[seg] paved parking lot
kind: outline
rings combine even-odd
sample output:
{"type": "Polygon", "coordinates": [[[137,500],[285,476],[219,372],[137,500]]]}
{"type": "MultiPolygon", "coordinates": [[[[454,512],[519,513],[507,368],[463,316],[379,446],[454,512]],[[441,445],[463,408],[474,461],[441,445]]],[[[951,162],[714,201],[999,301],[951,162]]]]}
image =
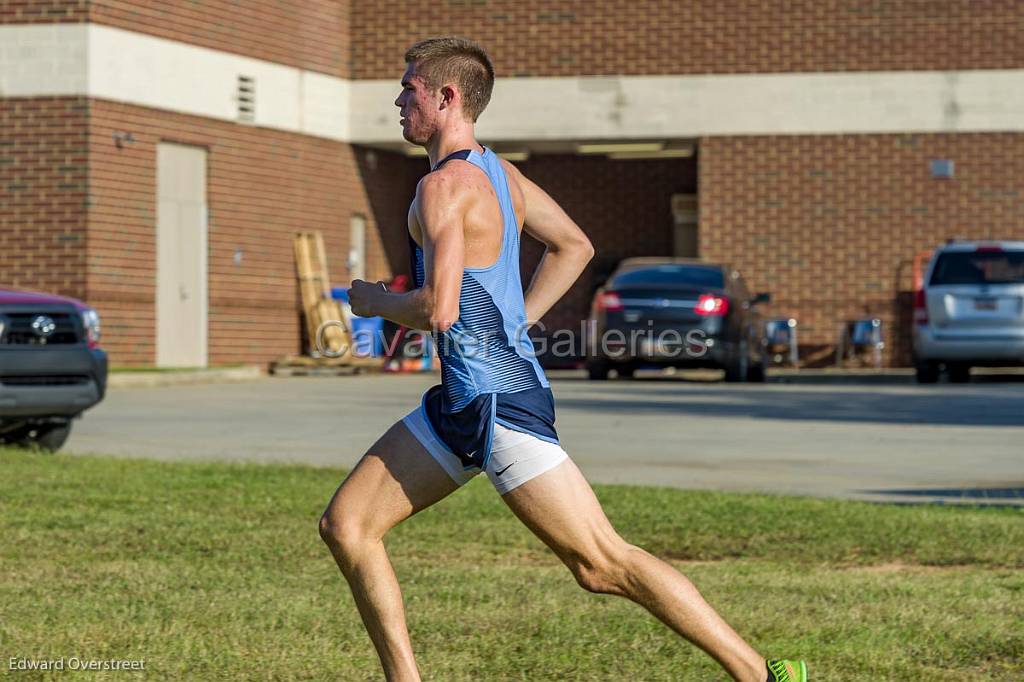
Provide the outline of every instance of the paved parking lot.
{"type": "MultiPolygon", "coordinates": [[[[735,385],[654,376],[636,381],[588,382],[578,373],[557,373],[552,382],[558,404],[558,431],[565,447],[592,481],[884,499],[920,499],[981,496],[1019,503],[1024,475],[1024,381],[922,386],[906,383],[875,384],[808,382],[735,385]],[[976,492],[975,487],[1004,489],[976,492]]],[[[333,378],[267,378],[249,382],[111,390],[106,400],[77,423],[66,450],[77,453],[95,452],[166,459],[217,459],[296,462],[349,468],[380,432],[415,406],[421,393],[437,380],[431,376],[374,376],[333,378]]]]}

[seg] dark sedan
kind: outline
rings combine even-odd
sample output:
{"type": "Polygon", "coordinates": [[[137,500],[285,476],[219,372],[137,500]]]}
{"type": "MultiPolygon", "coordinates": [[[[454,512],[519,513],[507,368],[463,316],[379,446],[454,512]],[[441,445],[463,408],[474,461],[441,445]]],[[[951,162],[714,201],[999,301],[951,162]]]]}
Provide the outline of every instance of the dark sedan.
{"type": "Polygon", "coordinates": [[[768,293],[751,295],[739,273],[729,267],[691,259],[631,258],[621,262],[604,286],[595,292],[591,312],[591,328],[594,338],[585,354],[589,378],[597,380],[607,379],[613,368],[619,377],[631,377],[636,369],[644,367],[715,368],[725,370],[725,381],[763,381],[765,377],[764,325],[757,305],[771,301],[768,293]]]}

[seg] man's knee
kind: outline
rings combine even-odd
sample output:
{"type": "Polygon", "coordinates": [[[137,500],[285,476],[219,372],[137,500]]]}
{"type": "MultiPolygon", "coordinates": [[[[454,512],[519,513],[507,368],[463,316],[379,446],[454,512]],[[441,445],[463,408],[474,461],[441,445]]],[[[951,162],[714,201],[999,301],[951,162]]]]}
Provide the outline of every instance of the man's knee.
{"type": "Polygon", "coordinates": [[[579,586],[589,592],[597,594],[608,594],[613,592],[613,581],[607,568],[599,564],[590,564],[586,562],[581,562],[577,564],[570,565],[570,569],[579,586]]]}
{"type": "Polygon", "coordinates": [[[578,584],[585,590],[593,593],[623,595],[628,578],[628,557],[631,546],[622,543],[613,547],[608,547],[590,552],[586,555],[574,554],[565,561],[578,584]]]}
{"type": "Polygon", "coordinates": [[[340,540],[341,536],[339,527],[332,519],[329,511],[325,511],[320,518],[318,526],[319,530],[319,534],[322,540],[329,545],[337,544],[340,540]]]}
{"type": "Polygon", "coordinates": [[[350,552],[365,540],[365,533],[362,529],[361,524],[350,514],[332,504],[323,514],[319,521],[319,534],[323,541],[330,547],[346,553],[350,552]]]}

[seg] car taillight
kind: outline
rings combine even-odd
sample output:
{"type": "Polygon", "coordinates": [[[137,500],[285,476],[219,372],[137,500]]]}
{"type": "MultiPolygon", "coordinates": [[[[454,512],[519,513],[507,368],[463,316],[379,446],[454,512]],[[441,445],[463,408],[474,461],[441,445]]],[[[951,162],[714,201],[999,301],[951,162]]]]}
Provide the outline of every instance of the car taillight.
{"type": "Polygon", "coordinates": [[[999,246],[995,245],[988,245],[986,246],[980,246],[976,248],[976,253],[999,253],[1003,252],[1003,248],[999,246]]]}
{"type": "Polygon", "coordinates": [[[596,297],[596,309],[600,312],[612,312],[621,311],[624,307],[619,295],[615,292],[603,292],[596,297]]]}
{"type": "Polygon", "coordinates": [[[917,325],[927,325],[929,321],[928,316],[927,305],[925,292],[922,288],[915,291],[914,304],[914,320],[917,325]]]}
{"type": "Polygon", "coordinates": [[[100,319],[96,310],[89,308],[81,312],[83,324],[86,332],[88,348],[98,348],[101,335],[100,319]]]}
{"type": "Polygon", "coordinates": [[[705,294],[700,296],[695,307],[695,312],[700,315],[705,316],[723,316],[727,314],[728,310],[728,299],[723,297],[705,294]]]}

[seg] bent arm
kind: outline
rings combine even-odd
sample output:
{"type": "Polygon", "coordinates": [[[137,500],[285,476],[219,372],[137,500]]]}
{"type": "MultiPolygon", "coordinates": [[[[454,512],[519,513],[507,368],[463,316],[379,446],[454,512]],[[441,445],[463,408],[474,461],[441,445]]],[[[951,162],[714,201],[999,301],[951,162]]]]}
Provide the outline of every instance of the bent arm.
{"type": "Polygon", "coordinates": [[[430,301],[429,292],[424,289],[417,289],[406,293],[381,293],[374,306],[374,314],[411,329],[430,330],[430,301]]]}
{"type": "Polygon", "coordinates": [[[526,206],[524,230],[546,246],[545,252],[525,293],[525,303],[527,320],[534,323],[544,316],[570,288],[579,277],[594,254],[593,246],[583,231],[546,192],[515,169],[515,173],[523,192],[526,206]]]}
{"type": "Polygon", "coordinates": [[[424,254],[425,280],[423,287],[404,294],[382,294],[375,308],[380,316],[411,328],[444,332],[458,319],[461,284],[464,260],[464,234],[463,230],[467,193],[459,191],[456,179],[450,173],[436,173],[427,176],[421,181],[417,196],[416,217],[421,227],[424,254]]]}

